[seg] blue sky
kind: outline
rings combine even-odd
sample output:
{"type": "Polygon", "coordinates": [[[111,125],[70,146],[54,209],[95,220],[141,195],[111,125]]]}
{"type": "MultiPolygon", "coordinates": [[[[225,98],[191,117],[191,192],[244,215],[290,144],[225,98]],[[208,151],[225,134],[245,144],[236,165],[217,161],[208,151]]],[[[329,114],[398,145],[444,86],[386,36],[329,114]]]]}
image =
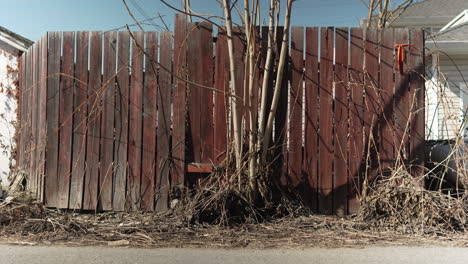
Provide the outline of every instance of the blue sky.
{"type": "MultiPolygon", "coordinates": [[[[8,2],[0,10],[0,25],[23,36],[35,41],[47,31],[103,30],[109,30],[133,23],[121,0],[0,0],[8,2]]],[[[366,16],[366,9],[360,0],[298,0],[294,2],[292,24],[302,26],[357,26],[359,19],[366,16]]],[[[174,12],[158,0],[126,0],[138,20],[154,17],[161,13],[169,26],[172,25],[174,12]]],[[[216,0],[191,0],[193,9],[197,12],[219,15],[223,14],[216,0]]],[[[180,7],[181,0],[167,0],[171,4],[180,7]]],[[[260,0],[264,11],[267,7],[269,0],[260,0]]],[[[146,30],[160,30],[153,26],[147,26],[146,30]]],[[[160,19],[155,19],[153,23],[161,25],[160,19]]]]}

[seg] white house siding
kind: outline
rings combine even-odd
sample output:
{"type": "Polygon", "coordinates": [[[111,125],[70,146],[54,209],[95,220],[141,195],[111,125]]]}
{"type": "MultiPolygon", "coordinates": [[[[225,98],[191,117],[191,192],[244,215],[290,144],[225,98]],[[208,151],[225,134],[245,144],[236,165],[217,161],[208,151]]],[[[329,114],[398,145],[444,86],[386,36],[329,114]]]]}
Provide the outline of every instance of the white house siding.
{"type": "Polygon", "coordinates": [[[2,186],[7,186],[9,182],[8,178],[12,164],[11,154],[14,147],[14,142],[16,115],[17,103],[14,94],[16,90],[15,81],[17,79],[18,61],[17,56],[10,53],[0,47],[0,178],[2,186]]]}
{"type": "MultiPolygon", "coordinates": [[[[440,55],[439,63],[440,73],[439,79],[440,83],[439,88],[437,92],[438,96],[437,108],[438,124],[438,139],[451,139],[455,137],[460,130],[462,123],[464,110],[468,105],[468,96],[465,84],[465,80],[468,81],[468,55],[440,55]]],[[[434,107],[433,105],[428,107],[429,113],[434,107]]],[[[435,92],[429,90],[427,94],[435,92]]],[[[432,122],[429,118],[427,123],[432,122]]]]}

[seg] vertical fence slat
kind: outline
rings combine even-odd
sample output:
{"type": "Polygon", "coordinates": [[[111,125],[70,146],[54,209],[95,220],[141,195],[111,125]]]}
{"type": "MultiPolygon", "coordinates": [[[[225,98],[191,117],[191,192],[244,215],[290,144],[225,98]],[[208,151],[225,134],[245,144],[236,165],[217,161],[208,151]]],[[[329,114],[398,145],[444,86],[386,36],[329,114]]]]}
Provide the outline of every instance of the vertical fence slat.
{"type": "MultiPolygon", "coordinates": [[[[249,95],[245,93],[244,87],[245,59],[245,52],[246,50],[244,36],[244,30],[239,27],[233,27],[233,38],[234,58],[234,62],[236,69],[235,75],[236,88],[235,86],[236,92],[236,96],[237,96],[243,99],[247,97],[244,97],[249,95]]],[[[244,112],[244,102],[248,101],[242,101],[238,100],[237,103],[238,113],[244,112]]],[[[246,124],[247,131],[249,128],[248,124],[246,124]]],[[[246,103],[245,107],[248,105],[246,103]]],[[[234,132],[234,130],[231,131],[234,132]]]]}
{"type": "Polygon", "coordinates": [[[101,112],[101,79],[102,57],[102,33],[93,31],[94,32],[90,32],[90,54],[88,86],[88,121],[87,142],[86,165],[85,185],[84,194],[83,209],[88,210],[97,210],[99,177],[99,159],[101,112]]]}
{"type": "Polygon", "coordinates": [[[186,151],[185,147],[186,133],[186,82],[184,80],[187,75],[187,66],[186,61],[187,43],[186,36],[187,32],[186,15],[178,14],[175,19],[174,32],[174,74],[179,77],[175,82],[174,92],[173,113],[172,149],[171,153],[173,161],[171,169],[172,183],[172,187],[184,185],[185,180],[185,157],[186,151]]]}
{"type": "Polygon", "coordinates": [[[115,135],[114,158],[115,163],[114,176],[114,181],[113,210],[122,211],[125,209],[126,193],[126,180],[128,173],[127,153],[128,147],[128,124],[129,102],[129,82],[130,42],[129,31],[118,31],[118,47],[117,70],[116,96],[115,101],[115,135]]]}
{"type": "Polygon", "coordinates": [[[379,156],[381,159],[382,175],[389,175],[395,159],[394,154],[393,140],[394,136],[393,131],[394,124],[393,113],[394,82],[393,77],[394,62],[393,55],[394,48],[393,41],[393,29],[384,29],[381,34],[382,40],[380,51],[380,77],[381,81],[380,98],[380,111],[381,118],[379,118],[380,135],[379,150],[379,156]]]}
{"type": "MultiPolygon", "coordinates": [[[[187,100],[188,108],[188,138],[186,142],[188,143],[187,149],[188,159],[193,162],[200,162],[201,156],[201,147],[200,122],[201,118],[200,113],[200,93],[202,88],[190,83],[188,85],[188,102],[187,100]]],[[[197,65],[201,60],[199,49],[200,49],[201,35],[201,31],[197,28],[197,24],[193,23],[188,24],[187,53],[191,55],[187,57],[187,68],[188,80],[193,83],[201,83],[201,72],[203,69],[197,65]]]]}
{"type": "MultiPolygon", "coordinates": [[[[263,68],[266,67],[265,62],[267,56],[268,46],[269,28],[267,27],[262,27],[262,45],[261,54],[262,58],[263,68]]],[[[266,102],[266,120],[264,120],[265,124],[267,122],[269,110],[271,107],[273,95],[273,90],[271,89],[267,89],[266,102]]],[[[273,87],[274,71],[275,66],[274,59],[274,54],[273,52],[271,60],[270,72],[269,77],[267,81],[267,86],[269,87],[273,87]]],[[[274,145],[273,136],[273,132],[270,137],[270,145],[274,145]]],[[[263,80],[264,73],[263,71],[260,76],[263,80]]]]}
{"type": "MultiPolygon", "coordinates": [[[[408,159],[408,134],[407,127],[410,108],[409,91],[409,84],[408,65],[406,61],[403,61],[401,69],[398,69],[398,64],[395,74],[395,96],[394,100],[395,108],[395,144],[394,142],[396,156],[401,158],[401,162],[407,163],[408,159]]],[[[409,44],[409,33],[408,29],[399,29],[395,29],[395,33],[394,44],[409,44]]],[[[408,47],[404,47],[404,51],[407,55],[408,47]]]]}
{"type": "Polygon", "coordinates": [[[24,155],[25,133],[24,134],[26,112],[27,106],[25,102],[25,94],[24,90],[26,89],[25,85],[26,71],[27,66],[26,63],[26,57],[28,53],[24,52],[21,57],[20,64],[19,69],[20,67],[20,73],[18,86],[19,96],[19,128],[18,126],[19,132],[19,142],[17,143],[18,155],[18,161],[17,165],[19,170],[23,170],[24,162],[24,155]]]}
{"type": "MultiPolygon", "coordinates": [[[[288,157],[287,146],[288,122],[287,118],[288,104],[288,89],[289,91],[288,83],[289,85],[290,68],[288,64],[286,64],[284,69],[279,99],[276,114],[275,112],[274,130],[275,158],[277,157],[276,163],[278,168],[279,178],[284,185],[286,181],[286,177],[288,170],[287,161],[288,157]]],[[[280,56],[284,31],[284,27],[279,27],[277,33],[277,48],[276,65],[278,65],[280,56]]],[[[276,77],[276,73],[274,76],[276,77]]]]}
{"type": "Polygon", "coordinates": [[[369,185],[374,181],[379,172],[379,162],[376,157],[378,153],[379,131],[379,116],[380,112],[379,105],[379,91],[380,87],[378,73],[379,75],[379,66],[378,62],[379,58],[379,54],[378,33],[376,29],[369,29],[366,31],[365,54],[365,109],[366,113],[365,120],[365,133],[367,155],[371,158],[368,165],[366,164],[365,180],[369,185]]]}
{"type": "Polygon", "coordinates": [[[334,164],[334,182],[333,209],[335,214],[340,215],[345,215],[348,210],[348,192],[348,139],[347,141],[348,133],[348,28],[337,28],[335,32],[335,58],[334,81],[335,96],[334,105],[334,164]]]}
{"type": "MultiPolygon", "coordinates": [[[[167,160],[169,158],[170,146],[170,134],[171,108],[170,99],[172,86],[171,79],[171,73],[162,69],[159,74],[158,83],[158,102],[157,100],[158,108],[157,152],[157,157],[156,161],[157,167],[157,176],[156,180],[158,196],[157,194],[156,209],[158,211],[165,211],[168,207],[170,187],[169,175],[169,164],[167,160]]],[[[172,61],[172,37],[170,32],[165,31],[160,34],[160,62],[161,66],[167,69],[171,69],[172,61]]]]}
{"type": "MultiPolygon", "coordinates": [[[[26,142],[25,149],[26,147],[25,156],[26,157],[25,164],[25,172],[30,173],[31,164],[32,146],[33,142],[32,141],[32,118],[33,106],[32,102],[33,88],[33,80],[34,70],[33,66],[34,48],[35,47],[31,46],[28,51],[28,56],[27,60],[28,68],[28,75],[26,79],[27,83],[26,94],[26,101],[28,105],[27,115],[26,136],[27,137],[26,142]]],[[[28,182],[27,184],[27,189],[30,190],[28,182]]],[[[31,176],[29,176],[27,180],[31,180],[31,176]]]]}
{"type": "Polygon", "coordinates": [[[32,75],[30,88],[31,90],[31,94],[30,96],[32,113],[31,114],[31,144],[30,157],[29,176],[29,180],[28,184],[30,192],[32,193],[33,197],[36,197],[36,183],[37,177],[36,164],[37,142],[37,132],[38,124],[37,120],[38,108],[37,97],[38,85],[37,87],[38,79],[38,50],[39,42],[32,46],[32,75]]]}
{"type": "Polygon", "coordinates": [[[47,93],[47,51],[48,43],[47,34],[41,38],[40,65],[40,76],[39,74],[40,82],[39,111],[39,135],[38,133],[39,141],[39,148],[38,167],[39,182],[38,189],[39,195],[38,197],[40,202],[44,202],[44,194],[45,164],[46,160],[45,159],[46,147],[47,139],[46,141],[47,130],[47,126],[43,125],[46,123],[47,93]]]}
{"type": "Polygon", "coordinates": [[[216,165],[220,165],[226,157],[228,128],[227,117],[228,97],[225,93],[229,92],[229,72],[227,42],[227,35],[223,32],[219,32],[216,43],[215,68],[215,87],[219,92],[215,92],[214,117],[214,161],[216,165]]]}
{"type": "Polygon", "coordinates": [[[412,29],[410,38],[412,46],[409,47],[410,53],[410,82],[411,96],[414,96],[414,105],[412,105],[412,116],[410,142],[410,160],[412,167],[412,172],[414,176],[423,176],[424,172],[425,151],[424,147],[425,139],[425,110],[424,99],[425,91],[424,70],[425,72],[424,63],[424,32],[420,29],[412,29]]]}
{"type": "Polygon", "coordinates": [[[143,150],[142,159],[142,187],[141,189],[142,194],[141,210],[154,210],[154,194],[155,170],[157,165],[156,160],[157,114],[156,100],[157,96],[158,42],[158,36],[156,32],[146,32],[146,54],[144,82],[143,101],[144,112],[143,115],[143,142],[142,146],[143,150]]]}
{"type": "Polygon", "coordinates": [[[52,207],[58,207],[58,188],[59,184],[58,173],[59,124],[59,88],[60,74],[61,34],[58,32],[49,32],[48,49],[48,68],[47,91],[47,104],[46,108],[47,118],[47,141],[46,164],[45,197],[45,205],[52,207]]]}
{"type": "Polygon", "coordinates": [[[302,116],[303,94],[303,66],[304,61],[303,57],[304,47],[304,27],[292,27],[291,32],[291,46],[290,50],[291,62],[291,74],[289,78],[291,79],[289,121],[290,126],[289,133],[288,173],[288,179],[293,187],[298,187],[298,185],[303,183],[302,174],[302,116]]]}
{"type": "Polygon", "coordinates": [[[348,188],[349,198],[348,210],[350,214],[357,213],[359,206],[358,194],[360,195],[362,183],[362,172],[364,167],[365,167],[363,138],[364,110],[364,103],[363,99],[364,91],[364,75],[363,71],[364,53],[363,30],[359,28],[352,28],[350,35],[350,65],[349,76],[350,86],[349,127],[350,131],[349,142],[349,177],[348,181],[349,189],[348,188]]]}
{"type": "Polygon", "coordinates": [[[142,120],[142,106],[143,84],[143,73],[142,69],[143,65],[143,51],[139,49],[144,46],[144,36],[142,31],[132,33],[134,37],[132,44],[132,55],[131,78],[130,86],[129,115],[129,139],[128,156],[129,172],[127,186],[129,209],[136,210],[140,208],[141,167],[142,120]]]}
{"type": "Polygon", "coordinates": [[[74,32],[63,32],[62,61],[60,87],[60,121],[59,125],[60,129],[59,162],[58,170],[59,184],[58,208],[67,208],[68,206],[70,177],[71,171],[72,138],[73,90],[74,62],[74,32]]]}
{"type": "MultiPolygon", "coordinates": [[[[201,127],[200,131],[202,146],[201,158],[200,162],[205,163],[212,163],[214,159],[213,150],[214,145],[213,114],[213,90],[204,88],[200,90],[201,94],[201,106],[200,110],[201,114],[201,127]]],[[[213,45],[212,24],[208,22],[200,22],[201,38],[201,46],[199,51],[201,54],[201,63],[205,66],[201,74],[201,84],[207,87],[213,87],[214,83],[213,82],[213,45]]]]}
{"type": "Polygon", "coordinates": [[[318,204],[318,129],[318,107],[319,103],[318,98],[318,86],[319,82],[318,67],[318,55],[319,57],[318,35],[319,31],[317,27],[311,28],[306,28],[306,50],[305,73],[305,132],[304,143],[305,147],[304,154],[304,169],[309,195],[307,195],[305,200],[314,212],[317,212],[318,204]]]}
{"type": "Polygon", "coordinates": [[[116,41],[116,31],[109,31],[104,33],[104,47],[103,76],[102,97],[103,104],[102,113],[101,136],[101,140],[99,184],[99,194],[101,210],[112,210],[112,197],[113,175],[114,168],[113,167],[114,127],[114,119],[115,115],[114,111],[115,103],[115,84],[116,54],[117,50],[116,41]]]}
{"type": "Polygon", "coordinates": [[[320,157],[319,170],[319,212],[327,214],[331,213],[332,209],[333,201],[332,197],[333,193],[333,176],[332,172],[333,150],[333,137],[332,125],[333,119],[332,104],[333,60],[333,46],[334,40],[333,36],[334,28],[321,28],[321,39],[320,68],[320,87],[319,92],[320,108],[319,125],[320,129],[319,133],[320,137],[319,142],[319,153],[320,157]]]}
{"type": "Polygon", "coordinates": [[[76,51],[75,76],[74,94],[73,98],[74,102],[73,109],[73,132],[72,155],[73,160],[72,165],[72,172],[70,182],[70,186],[69,209],[81,209],[82,207],[84,183],[85,169],[86,145],[87,113],[87,106],[86,102],[87,98],[88,70],[88,50],[89,34],[85,31],[76,32],[76,51]]]}

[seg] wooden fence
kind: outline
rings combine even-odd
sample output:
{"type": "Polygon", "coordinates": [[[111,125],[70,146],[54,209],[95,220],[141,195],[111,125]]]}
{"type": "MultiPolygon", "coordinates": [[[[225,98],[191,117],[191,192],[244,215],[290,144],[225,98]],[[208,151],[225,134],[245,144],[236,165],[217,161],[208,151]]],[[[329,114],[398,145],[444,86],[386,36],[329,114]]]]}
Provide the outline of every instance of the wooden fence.
{"type": "MultiPolygon", "coordinates": [[[[190,185],[201,173],[210,171],[211,164],[218,165],[225,159],[228,102],[223,92],[229,89],[229,71],[226,36],[220,32],[214,39],[212,25],[205,23],[186,23],[184,16],[176,16],[174,32],[49,32],[21,56],[20,90],[20,133],[18,139],[18,163],[21,170],[27,173],[27,189],[49,207],[88,210],[166,210],[177,195],[177,187],[190,185]]],[[[291,32],[290,55],[274,127],[273,145],[278,156],[275,165],[283,185],[300,193],[315,212],[343,214],[355,212],[358,207],[357,197],[364,179],[371,181],[379,175],[386,175],[399,156],[418,175],[422,174],[424,162],[424,38],[421,30],[340,28],[292,27],[291,32]]],[[[237,34],[234,40],[238,84],[243,82],[244,56],[245,48],[242,34],[237,34]]],[[[256,84],[260,85],[266,51],[266,29],[262,27],[256,84]]],[[[246,96],[239,85],[237,95],[246,96]]],[[[256,89],[254,97],[257,101],[260,95],[256,89]]]]}

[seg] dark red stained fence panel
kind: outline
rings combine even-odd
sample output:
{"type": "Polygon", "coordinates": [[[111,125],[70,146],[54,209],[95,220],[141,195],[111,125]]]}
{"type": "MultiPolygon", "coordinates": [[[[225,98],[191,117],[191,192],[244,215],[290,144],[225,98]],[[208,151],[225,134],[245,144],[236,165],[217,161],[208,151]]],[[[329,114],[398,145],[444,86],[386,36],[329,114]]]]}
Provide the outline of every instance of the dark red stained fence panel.
{"type": "Polygon", "coordinates": [[[190,83],[187,83],[188,87],[188,121],[187,148],[188,153],[187,162],[200,162],[201,158],[202,147],[200,127],[201,118],[200,111],[201,106],[200,96],[202,88],[195,84],[201,84],[202,80],[201,79],[203,68],[198,66],[201,60],[200,48],[201,44],[201,30],[197,29],[197,24],[193,23],[189,23],[188,26],[187,53],[191,55],[187,57],[187,78],[190,83]]]}
{"type": "MultiPolygon", "coordinates": [[[[269,77],[267,81],[267,86],[272,88],[267,89],[265,104],[266,117],[264,121],[266,123],[268,118],[268,114],[270,110],[273,96],[273,84],[275,63],[274,56],[275,58],[274,52],[274,48],[272,53],[270,70],[269,77]]],[[[261,51],[262,61],[261,61],[263,69],[265,69],[266,65],[266,61],[268,46],[269,28],[267,27],[262,27],[262,41],[261,46],[262,44],[261,51]]],[[[274,145],[273,137],[273,133],[270,138],[270,145],[274,145]]],[[[265,78],[264,77],[265,72],[263,70],[260,75],[261,79],[265,78]]],[[[271,35],[272,35],[273,38],[273,32],[271,35]]]]}
{"type": "Polygon", "coordinates": [[[304,27],[293,27],[291,31],[291,41],[290,54],[291,60],[290,64],[291,70],[290,104],[289,117],[290,123],[289,131],[288,176],[289,184],[293,187],[298,187],[298,185],[303,184],[302,173],[302,117],[303,95],[303,75],[304,61],[303,57],[304,49],[304,27]]]}
{"type": "Polygon", "coordinates": [[[348,210],[350,214],[357,213],[359,206],[358,194],[360,194],[362,185],[362,173],[365,166],[363,129],[364,121],[364,103],[363,99],[364,91],[364,79],[363,66],[364,58],[363,49],[364,45],[363,38],[363,29],[352,28],[350,34],[350,59],[349,78],[350,84],[349,88],[350,92],[349,119],[349,129],[350,133],[349,140],[349,176],[348,183],[349,187],[348,191],[349,197],[349,206],[348,210]]]}
{"type": "MultiPolygon", "coordinates": [[[[168,209],[170,187],[169,172],[170,138],[171,108],[170,101],[172,85],[171,78],[171,72],[162,69],[159,74],[158,85],[158,98],[157,102],[158,106],[157,154],[156,162],[157,166],[156,173],[156,211],[164,211],[168,209]]],[[[172,61],[172,37],[171,33],[166,31],[167,32],[161,32],[160,39],[160,60],[161,68],[171,69],[172,61]]]]}
{"type": "MultiPolygon", "coordinates": [[[[52,207],[58,207],[59,182],[58,171],[58,159],[59,137],[59,82],[60,78],[59,74],[60,70],[61,34],[58,32],[48,32],[48,64],[47,95],[47,104],[46,108],[47,118],[46,117],[47,137],[46,168],[45,173],[46,177],[45,184],[45,205],[52,207]]],[[[21,145],[25,148],[25,143],[21,145]]],[[[25,73],[28,74],[29,70],[25,73]]]]}
{"type": "MultiPolygon", "coordinates": [[[[28,188],[50,207],[92,210],[167,210],[170,199],[180,198],[171,188],[185,184],[185,161],[222,164],[227,143],[228,119],[225,91],[229,89],[229,73],[226,36],[220,33],[213,53],[211,25],[204,23],[189,24],[190,35],[186,36],[185,18],[177,15],[173,54],[171,32],[161,33],[159,52],[157,32],[146,32],[146,45],[143,45],[144,33],[133,33],[137,41],[133,43],[131,81],[129,76],[130,36],[128,32],[111,32],[66,32],[62,41],[61,33],[50,33],[22,56],[20,110],[21,131],[18,156],[20,167],[30,173],[28,188]],[[185,120],[186,84],[189,89],[189,119],[185,120]],[[172,87],[174,87],[173,123],[171,125],[171,105],[172,87]],[[143,46],[147,53],[146,64],[143,69],[143,46]],[[159,59],[159,66],[151,62],[159,59]]],[[[283,181],[296,188],[315,212],[337,214],[356,213],[364,174],[371,180],[382,172],[387,174],[394,161],[401,141],[404,162],[411,162],[413,174],[421,175],[424,156],[421,147],[424,141],[423,81],[423,36],[422,31],[397,29],[387,29],[383,31],[380,45],[378,31],[368,30],[365,44],[362,29],[341,29],[327,28],[307,28],[304,48],[304,28],[293,28],[289,63],[283,80],[278,111],[275,117],[273,143],[277,147],[274,154],[279,155],[275,165],[283,181]],[[411,43],[412,47],[405,47],[407,60],[393,82],[395,44],[411,43]]],[[[243,55],[245,51],[241,40],[236,37],[237,91],[241,97],[248,95],[245,89],[243,55]]],[[[261,57],[265,57],[267,32],[263,31],[261,57]]],[[[186,166],[195,173],[208,172],[207,167],[186,166]]],[[[264,62],[260,62],[259,81],[263,75],[264,62]]],[[[282,39],[283,29],[279,29],[278,40],[282,39]]],[[[272,88],[274,72],[268,82],[272,88]]],[[[251,122],[244,121],[247,128],[251,122]]]]}
{"type": "Polygon", "coordinates": [[[305,69],[305,126],[304,149],[304,155],[303,168],[306,179],[306,184],[305,188],[309,191],[308,195],[304,197],[305,202],[309,205],[314,212],[317,212],[318,204],[318,130],[319,126],[318,121],[318,87],[319,82],[318,67],[318,56],[319,52],[318,39],[319,28],[307,28],[306,30],[306,46],[305,69]]]}
{"type": "MultiPolygon", "coordinates": [[[[288,155],[287,146],[288,120],[287,122],[288,97],[290,69],[289,65],[285,65],[281,86],[279,99],[276,114],[275,112],[274,131],[274,137],[275,151],[274,156],[276,160],[278,176],[282,184],[285,184],[287,180],[286,176],[288,171],[287,161],[288,155]]],[[[284,29],[283,27],[279,27],[277,33],[277,54],[275,58],[276,70],[278,69],[279,59],[281,51],[284,29]]],[[[273,76],[277,77],[276,72],[273,76]]]]}
{"type": "Polygon", "coordinates": [[[394,136],[394,120],[393,116],[394,112],[393,104],[394,92],[394,81],[393,77],[394,71],[394,59],[393,55],[394,47],[393,43],[394,35],[394,29],[384,29],[381,34],[382,38],[380,50],[380,80],[381,78],[380,100],[379,104],[380,108],[379,129],[380,133],[379,150],[380,163],[383,175],[390,175],[390,168],[393,167],[395,158],[394,153],[394,144],[393,140],[394,136]]]}
{"type": "Polygon", "coordinates": [[[319,213],[331,214],[333,205],[333,176],[332,172],[333,150],[333,116],[332,107],[333,61],[333,44],[334,40],[333,36],[334,30],[333,28],[321,28],[321,42],[320,65],[320,83],[319,94],[320,106],[319,125],[320,129],[319,134],[319,153],[320,157],[319,166],[319,213]]]}
{"type": "MultiPolygon", "coordinates": [[[[407,61],[405,60],[402,65],[401,69],[396,68],[395,77],[395,95],[394,99],[395,109],[395,150],[397,158],[399,158],[399,162],[407,163],[409,156],[408,150],[409,136],[408,137],[409,129],[408,120],[410,111],[409,88],[409,77],[408,70],[409,70],[407,61]]],[[[394,44],[409,44],[409,33],[408,29],[395,29],[395,35],[394,44]]],[[[407,55],[408,47],[404,47],[405,56],[407,55]]]]}
{"type": "Polygon", "coordinates": [[[336,28],[335,35],[335,48],[336,52],[335,56],[334,83],[335,88],[334,121],[334,180],[333,210],[336,215],[343,215],[347,214],[348,200],[348,149],[349,149],[347,137],[348,137],[348,28],[336,28]]]}
{"type": "Polygon", "coordinates": [[[215,94],[214,115],[214,160],[215,164],[220,165],[226,159],[228,125],[227,121],[228,119],[227,110],[229,96],[225,93],[229,93],[229,66],[227,44],[227,37],[225,33],[218,33],[216,44],[215,67],[215,89],[217,90],[215,94]]]}
{"type": "Polygon", "coordinates": [[[146,34],[145,75],[143,97],[143,106],[144,108],[143,119],[142,170],[142,182],[141,193],[142,197],[141,206],[142,210],[154,210],[154,204],[155,170],[157,165],[156,160],[157,111],[156,102],[157,91],[158,47],[158,36],[156,32],[147,32],[146,34]]]}
{"type": "Polygon", "coordinates": [[[172,186],[180,186],[184,184],[185,180],[185,175],[184,171],[185,167],[185,161],[186,147],[185,143],[186,137],[186,82],[185,82],[187,74],[186,54],[187,50],[187,41],[186,37],[187,33],[186,15],[179,14],[175,16],[174,49],[174,73],[176,77],[174,91],[173,113],[172,150],[172,161],[173,159],[171,170],[172,186]]]}
{"type": "Polygon", "coordinates": [[[62,208],[68,208],[70,183],[72,150],[73,114],[73,81],[74,71],[74,45],[75,41],[74,36],[74,32],[63,32],[63,49],[61,73],[60,86],[60,128],[59,163],[58,169],[59,181],[58,192],[59,190],[58,202],[57,207],[62,208]]]}
{"type": "Polygon", "coordinates": [[[73,114],[73,132],[72,155],[72,172],[70,182],[70,186],[69,209],[82,209],[82,204],[84,183],[86,150],[87,108],[87,92],[88,70],[88,56],[89,36],[88,32],[82,31],[76,33],[76,51],[74,97],[73,114]]]}
{"type": "Polygon", "coordinates": [[[129,174],[127,180],[127,191],[128,195],[127,200],[129,204],[129,209],[136,210],[140,208],[141,167],[142,120],[142,107],[143,85],[143,73],[142,69],[143,65],[143,51],[140,49],[144,47],[144,37],[143,32],[133,32],[132,51],[132,60],[129,107],[129,137],[128,156],[129,174]]]}
{"type": "Polygon", "coordinates": [[[238,112],[241,113],[245,112],[244,110],[247,106],[247,101],[243,99],[245,99],[248,95],[246,90],[244,86],[246,83],[244,82],[245,66],[245,55],[246,49],[244,35],[244,30],[238,27],[233,27],[233,38],[234,58],[234,62],[236,70],[235,73],[236,95],[243,100],[237,100],[237,104],[238,112]]]}
{"type": "Polygon", "coordinates": [[[129,102],[129,85],[130,39],[129,31],[119,31],[118,36],[117,74],[116,86],[115,111],[115,133],[114,156],[115,165],[114,174],[114,179],[113,210],[122,211],[125,209],[126,195],[126,181],[128,173],[127,153],[128,147],[128,124],[129,102]]]}
{"type": "Polygon", "coordinates": [[[411,30],[410,41],[412,45],[409,49],[410,59],[409,58],[410,72],[410,100],[412,101],[411,106],[412,119],[410,131],[411,131],[410,138],[410,160],[412,167],[412,172],[414,176],[421,176],[425,173],[424,169],[425,153],[424,147],[425,139],[425,122],[424,97],[425,91],[424,70],[425,72],[424,63],[424,32],[420,29],[411,30]]]}
{"type": "Polygon", "coordinates": [[[98,201],[99,169],[99,151],[100,143],[101,107],[101,99],[102,95],[101,82],[102,54],[102,32],[90,32],[90,54],[88,86],[88,117],[87,140],[86,171],[84,191],[83,210],[96,210],[98,201]]]}
{"type": "Polygon", "coordinates": [[[366,165],[365,176],[365,182],[370,185],[376,178],[379,172],[379,165],[380,161],[376,158],[378,153],[379,133],[379,125],[378,123],[380,111],[379,106],[380,106],[379,89],[380,88],[378,76],[379,70],[379,66],[378,62],[379,58],[379,53],[378,34],[376,30],[368,29],[366,33],[365,52],[365,114],[366,112],[365,121],[365,144],[367,153],[366,154],[370,159],[366,165]]]}
{"type": "Polygon", "coordinates": [[[113,167],[114,127],[115,92],[116,57],[117,47],[116,45],[117,35],[115,31],[109,31],[104,33],[104,46],[102,94],[102,112],[101,135],[101,144],[99,174],[99,199],[100,209],[105,210],[111,210],[112,206],[113,167]]]}
{"type": "MultiPolygon", "coordinates": [[[[201,106],[200,111],[201,115],[200,132],[202,144],[201,149],[201,158],[200,162],[205,163],[212,163],[214,159],[213,150],[214,145],[213,110],[213,93],[212,89],[202,88],[200,91],[201,106]]],[[[200,83],[206,87],[214,87],[213,78],[213,45],[212,24],[207,22],[200,23],[201,45],[199,52],[201,56],[201,62],[204,68],[200,76],[200,83]]]]}

